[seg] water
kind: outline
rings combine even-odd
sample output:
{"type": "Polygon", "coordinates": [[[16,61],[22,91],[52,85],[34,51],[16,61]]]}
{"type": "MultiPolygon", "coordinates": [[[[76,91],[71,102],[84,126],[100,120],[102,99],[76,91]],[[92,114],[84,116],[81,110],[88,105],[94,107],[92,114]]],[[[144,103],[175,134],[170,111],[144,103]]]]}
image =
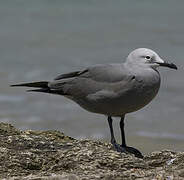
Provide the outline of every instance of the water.
{"type": "MultiPolygon", "coordinates": [[[[108,141],[110,137],[107,121],[104,116],[87,112],[74,103],[62,97],[51,95],[30,93],[26,93],[25,89],[13,88],[8,87],[12,83],[42,80],[51,80],[59,74],[82,69],[88,66],[99,63],[120,62],[124,60],[130,51],[139,47],[147,47],[152,49],[159,53],[163,59],[170,60],[181,68],[177,71],[164,68],[160,69],[162,77],[162,83],[160,91],[156,98],[147,106],[143,109],[137,112],[126,115],[126,131],[128,144],[133,145],[146,153],[155,150],[159,150],[165,148],[169,148],[175,150],[183,150],[184,128],[183,116],[184,98],[183,94],[184,88],[183,52],[184,44],[184,25],[183,21],[184,13],[184,1],[178,0],[177,2],[170,0],[160,2],[140,0],[141,1],[83,0],[56,0],[52,1],[42,0],[34,0],[30,1],[22,0],[0,0],[0,7],[0,109],[0,121],[11,123],[21,129],[33,129],[37,130],[56,129],[63,131],[68,135],[78,138],[92,138],[108,141]]],[[[119,139],[118,119],[113,124],[119,139]]]]}

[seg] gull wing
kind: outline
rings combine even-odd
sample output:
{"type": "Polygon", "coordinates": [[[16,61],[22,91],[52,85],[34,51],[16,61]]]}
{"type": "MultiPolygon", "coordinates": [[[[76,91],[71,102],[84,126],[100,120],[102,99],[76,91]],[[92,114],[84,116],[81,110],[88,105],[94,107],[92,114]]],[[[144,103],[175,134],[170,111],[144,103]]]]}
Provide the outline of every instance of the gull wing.
{"type": "Polygon", "coordinates": [[[87,96],[90,94],[92,94],[103,90],[115,92],[121,91],[122,88],[135,77],[129,73],[128,73],[126,68],[121,64],[109,64],[107,65],[98,65],[91,67],[88,68],[82,71],[77,71],[65,74],[59,75],[59,76],[55,78],[55,80],[49,83],[49,86],[51,90],[60,90],[66,94],[68,95],[81,97],[82,96],[87,96]]]}

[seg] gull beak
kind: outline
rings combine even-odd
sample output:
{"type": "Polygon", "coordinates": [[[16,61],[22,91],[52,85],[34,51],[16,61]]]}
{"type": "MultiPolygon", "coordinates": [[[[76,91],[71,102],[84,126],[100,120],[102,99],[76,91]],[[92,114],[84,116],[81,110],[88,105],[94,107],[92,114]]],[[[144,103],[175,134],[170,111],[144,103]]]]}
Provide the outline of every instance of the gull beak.
{"type": "Polygon", "coordinates": [[[175,64],[164,61],[162,62],[155,62],[161,66],[167,67],[177,70],[178,69],[176,65],[175,64]]]}

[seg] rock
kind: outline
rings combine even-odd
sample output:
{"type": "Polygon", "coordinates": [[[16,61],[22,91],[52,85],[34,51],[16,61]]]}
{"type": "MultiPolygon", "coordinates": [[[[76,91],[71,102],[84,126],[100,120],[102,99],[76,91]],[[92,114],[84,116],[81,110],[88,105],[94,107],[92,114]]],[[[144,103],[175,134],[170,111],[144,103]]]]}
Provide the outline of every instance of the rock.
{"type": "Polygon", "coordinates": [[[20,131],[13,127],[12,125],[4,123],[0,123],[0,179],[19,180],[77,180],[100,179],[111,180],[142,179],[146,180],[151,179],[166,179],[170,180],[175,179],[184,179],[184,152],[174,152],[169,150],[165,150],[157,152],[154,152],[144,157],[144,159],[138,159],[132,155],[116,152],[110,144],[98,141],[88,140],[77,140],[67,136],[58,131],[20,131]]]}

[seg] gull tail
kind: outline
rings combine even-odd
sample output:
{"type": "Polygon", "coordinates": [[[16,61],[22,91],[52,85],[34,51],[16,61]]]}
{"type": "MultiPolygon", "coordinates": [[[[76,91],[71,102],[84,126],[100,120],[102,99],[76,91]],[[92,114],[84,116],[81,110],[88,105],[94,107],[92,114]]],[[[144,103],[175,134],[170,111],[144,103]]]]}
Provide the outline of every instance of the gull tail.
{"type": "Polygon", "coordinates": [[[28,87],[41,88],[50,88],[48,86],[48,82],[46,81],[41,81],[39,82],[24,83],[11,85],[11,87],[22,87],[20,86],[24,87],[28,87]]]}
{"type": "Polygon", "coordinates": [[[27,92],[38,92],[49,93],[54,94],[65,95],[65,94],[62,89],[56,90],[58,89],[52,89],[48,86],[49,82],[47,81],[41,81],[39,82],[24,83],[11,85],[11,87],[28,87],[37,88],[35,89],[27,90],[27,92]]]}
{"type": "Polygon", "coordinates": [[[11,87],[30,87],[37,88],[39,89],[26,90],[29,92],[38,92],[51,93],[51,91],[49,87],[48,86],[48,82],[46,81],[41,81],[39,82],[24,83],[11,85],[11,87]]]}

